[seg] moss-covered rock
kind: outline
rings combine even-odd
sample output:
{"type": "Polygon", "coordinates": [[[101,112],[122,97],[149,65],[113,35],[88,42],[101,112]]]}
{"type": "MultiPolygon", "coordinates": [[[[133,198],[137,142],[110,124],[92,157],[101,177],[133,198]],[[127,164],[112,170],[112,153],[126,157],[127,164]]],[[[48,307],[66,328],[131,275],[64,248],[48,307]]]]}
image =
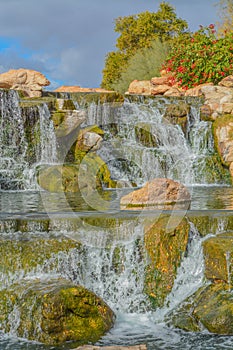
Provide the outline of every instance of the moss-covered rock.
{"type": "Polygon", "coordinates": [[[186,133],[188,115],[190,111],[190,106],[186,103],[182,101],[179,101],[179,103],[171,104],[169,104],[166,108],[164,115],[164,119],[168,122],[175,125],[175,124],[180,125],[184,133],[186,133]]]}
{"type": "Polygon", "coordinates": [[[186,251],[188,242],[189,230],[189,225],[186,219],[177,218],[177,225],[173,228],[169,228],[170,215],[164,215],[155,222],[145,228],[145,247],[147,251],[150,262],[146,268],[145,283],[145,287],[144,289],[151,299],[152,303],[155,307],[162,307],[166,297],[172,289],[176,275],[177,270],[186,251]]]}
{"type": "Polygon", "coordinates": [[[19,338],[21,337],[51,345],[63,344],[68,341],[74,341],[78,344],[82,344],[90,342],[95,342],[109,330],[113,325],[115,317],[113,311],[98,297],[93,293],[81,286],[77,286],[68,281],[60,279],[40,281],[36,280],[23,281],[6,289],[0,291],[0,329],[5,332],[10,332],[12,327],[19,338]],[[12,316],[17,311],[18,319],[16,324],[12,324],[12,316]]]}
{"type": "Polygon", "coordinates": [[[225,115],[216,119],[213,124],[213,129],[215,145],[219,155],[220,155],[223,164],[229,166],[233,161],[233,115],[228,114],[230,115],[225,115]]]}
{"type": "Polygon", "coordinates": [[[80,154],[76,153],[76,164],[67,164],[41,167],[38,171],[38,184],[44,189],[51,192],[75,192],[82,191],[82,193],[91,193],[96,190],[100,190],[104,187],[110,188],[115,186],[115,182],[111,178],[110,172],[105,162],[94,152],[88,153],[80,151],[80,154]]]}
{"type": "Polygon", "coordinates": [[[188,331],[199,331],[206,329],[212,333],[228,335],[233,335],[233,296],[227,283],[216,283],[200,289],[183,303],[169,316],[170,320],[169,323],[178,328],[188,331]]]}
{"type": "MultiPolygon", "coordinates": [[[[80,249],[81,245],[80,243],[71,239],[63,237],[45,238],[36,236],[29,238],[25,236],[22,233],[18,239],[0,239],[0,250],[1,258],[0,273],[1,277],[0,286],[4,283],[8,284],[8,281],[24,276],[38,267],[43,265],[46,261],[60,252],[66,253],[73,249],[80,249]]],[[[57,262],[54,259],[55,268],[57,262]]]]}
{"type": "Polygon", "coordinates": [[[224,281],[230,285],[233,285],[233,272],[231,266],[233,266],[233,232],[226,232],[210,238],[203,242],[203,250],[205,261],[205,275],[207,279],[214,280],[219,280],[224,281]]]}
{"type": "Polygon", "coordinates": [[[136,140],[144,146],[147,147],[156,147],[157,145],[157,139],[155,134],[154,136],[152,125],[148,123],[139,123],[135,126],[135,130],[136,140]]]}

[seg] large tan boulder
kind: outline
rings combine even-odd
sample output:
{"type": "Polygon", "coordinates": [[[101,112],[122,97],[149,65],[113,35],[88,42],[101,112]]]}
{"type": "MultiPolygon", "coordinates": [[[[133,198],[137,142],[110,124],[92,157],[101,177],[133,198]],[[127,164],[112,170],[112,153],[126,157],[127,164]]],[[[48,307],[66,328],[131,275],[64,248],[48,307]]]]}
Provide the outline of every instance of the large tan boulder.
{"type": "Polygon", "coordinates": [[[176,203],[185,204],[189,203],[191,197],[189,192],[187,188],[182,184],[176,181],[170,179],[164,178],[157,178],[147,182],[142,188],[132,192],[127,195],[122,197],[120,203],[123,209],[131,209],[137,207],[158,207],[164,208],[164,207],[168,208],[176,203]]]}
{"type": "Polygon", "coordinates": [[[228,87],[233,87],[233,75],[229,75],[231,76],[228,76],[222,79],[218,84],[218,85],[228,87]]]}
{"type": "Polygon", "coordinates": [[[140,80],[135,80],[131,82],[128,89],[128,93],[131,94],[136,94],[149,95],[151,94],[151,90],[152,86],[150,81],[149,80],[145,80],[139,81],[140,80]]]}
{"type": "Polygon", "coordinates": [[[7,72],[0,74],[0,88],[20,90],[28,97],[41,97],[42,91],[43,86],[48,86],[50,83],[48,79],[41,73],[37,71],[33,70],[25,69],[22,68],[17,70],[13,69],[7,72]]]}
{"type": "Polygon", "coordinates": [[[162,95],[170,89],[170,85],[164,84],[162,85],[155,85],[151,90],[151,94],[154,95],[162,95]]]}

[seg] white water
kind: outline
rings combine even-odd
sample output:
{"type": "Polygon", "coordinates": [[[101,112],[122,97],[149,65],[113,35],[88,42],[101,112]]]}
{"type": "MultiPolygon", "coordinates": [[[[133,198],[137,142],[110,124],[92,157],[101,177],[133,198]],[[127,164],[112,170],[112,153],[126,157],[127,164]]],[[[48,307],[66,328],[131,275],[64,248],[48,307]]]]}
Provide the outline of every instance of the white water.
{"type": "Polygon", "coordinates": [[[187,122],[187,130],[186,135],[179,125],[173,125],[168,121],[164,117],[166,106],[170,103],[169,99],[158,100],[150,103],[137,103],[125,101],[123,105],[118,104],[113,107],[108,103],[102,105],[93,103],[89,106],[88,113],[88,123],[101,125],[106,131],[106,139],[99,153],[104,160],[108,163],[114,177],[125,181],[129,180],[140,185],[153,178],[158,177],[168,177],[188,185],[204,184],[224,182],[225,181],[212,174],[215,164],[211,157],[214,155],[214,145],[211,126],[210,122],[200,121],[199,105],[195,106],[191,106],[187,122]],[[138,138],[135,129],[137,127],[150,133],[156,141],[157,145],[153,147],[143,145],[138,138]]]}

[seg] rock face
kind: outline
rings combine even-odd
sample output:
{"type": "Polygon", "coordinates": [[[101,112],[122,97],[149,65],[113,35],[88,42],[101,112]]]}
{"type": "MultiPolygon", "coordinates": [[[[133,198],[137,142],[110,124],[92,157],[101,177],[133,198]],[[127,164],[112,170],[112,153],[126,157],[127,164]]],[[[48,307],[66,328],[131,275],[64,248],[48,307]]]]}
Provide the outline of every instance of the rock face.
{"type": "Polygon", "coordinates": [[[17,309],[18,315],[16,330],[17,336],[44,343],[50,345],[55,345],[62,344],[68,341],[74,341],[81,345],[90,342],[95,342],[109,330],[113,325],[115,317],[113,311],[98,297],[93,293],[81,286],[77,286],[68,281],[61,279],[50,280],[41,281],[35,280],[23,281],[6,289],[0,291],[0,328],[5,332],[9,332],[12,326],[11,313],[17,309]]]}
{"type": "Polygon", "coordinates": [[[50,83],[46,77],[41,73],[34,70],[25,69],[21,69],[15,70],[12,69],[7,72],[0,74],[0,88],[20,90],[28,97],[41,97],[42,91],[43,86],[48,86],[50,83]]]}
{"type": "Polygon", "coordinates": [[[151,94],[151,90],[152,86],[151,87],[151,82],[146,80],[144,81],[135,80],[131,82],[128,89],[128,93],[131,94],[136,94],[149,95],[151,94]]]}
{"type": "Polygon", "coordinates": [[[148,182],[140,189],[132,192],[125,196],[121,198],[121,205],[123,209],[128,209],[138,207],[151,207],[149,206],[157,207],[157,206],[162,208],[171,206],[177,203],[182,204],[186,203],[186,208],[188,208],[190,199],[190,194],[185,186],[173,180],[164,178],[158,178],[148,182]]]}
{"type": "Polygon", "coordinates": [[[233,140],[232,136],[233,132],[233,115],[227,115],[220,118],[216,119],[213,125],[216,146],[219,154],[221,158],[223,164],[228,165],[226,166],[231,166],[231,165],[233,161],[233,140]]]}

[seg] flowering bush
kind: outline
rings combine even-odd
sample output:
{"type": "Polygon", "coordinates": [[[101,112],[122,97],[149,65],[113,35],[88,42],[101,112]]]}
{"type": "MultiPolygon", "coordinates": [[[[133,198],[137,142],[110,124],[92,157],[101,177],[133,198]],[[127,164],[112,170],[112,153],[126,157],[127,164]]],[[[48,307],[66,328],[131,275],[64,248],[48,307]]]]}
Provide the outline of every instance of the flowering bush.
{"type": "Polygon", "coordinates": [[[207,27],[200,26],[200,28],[196,33],[181,36],[173,45],[166,61],[164,68],[168,71],[174,72],[175,78],[179,85],[187,89],[203,83],[210,82],[216,84],[224,77],[233,74],[233,33],[228,33],[226,32],[224,37],[217,38],[214,24],[211,24],[207,27]]]}

